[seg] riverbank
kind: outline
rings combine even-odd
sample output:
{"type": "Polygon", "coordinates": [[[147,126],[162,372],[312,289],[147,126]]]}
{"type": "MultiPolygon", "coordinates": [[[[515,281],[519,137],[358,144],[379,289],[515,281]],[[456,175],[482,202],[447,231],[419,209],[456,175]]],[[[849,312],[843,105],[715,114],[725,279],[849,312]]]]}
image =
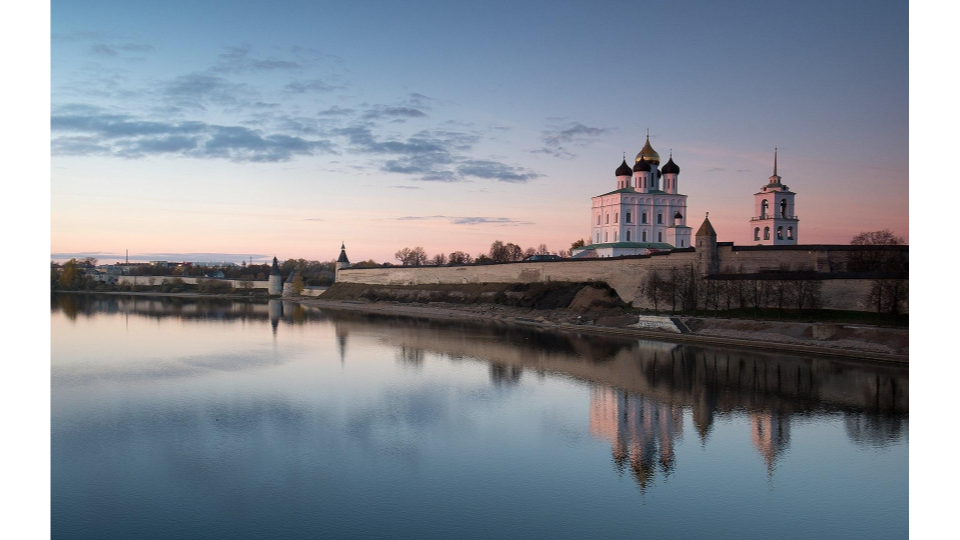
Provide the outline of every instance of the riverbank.
{"type": "Polygon", "coordinates": [[[358,311],[388,315],[443,320],[487,320],[573,332],[625,336],[646,339],[714,345],[866,360],[902,364],[908,363],[908,330],[852,325],[828,325],[688,317],[678,317],[685,328],[681,334],[657,329],[636,328],[637,316],[617,310],[578,311],[566,309],[542,310],[503,306],[494,304],[470,305],[440,303],[416,304],[346,300],[307,299],[290,299],[303,305],[326,309],[358,311]]]}

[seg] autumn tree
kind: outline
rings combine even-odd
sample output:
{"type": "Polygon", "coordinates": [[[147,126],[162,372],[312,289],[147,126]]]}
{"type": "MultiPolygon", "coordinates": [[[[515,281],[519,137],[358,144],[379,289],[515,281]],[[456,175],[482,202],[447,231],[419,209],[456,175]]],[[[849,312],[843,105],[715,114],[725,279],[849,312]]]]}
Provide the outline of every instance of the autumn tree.
{"type": "Polygon", "coordinates": [[[583,247],[585,247],[585,240],[582,238],[572,243],[570,248],[571,250],[583,247]]]}
{"type": "Polygon", "coordinates": [[[404,266],[416,266],[423,265],[427,260],[427,256],[425,250],[420,246],[413,248],[403,248],[395,253],[395,258],[404,266]]]}

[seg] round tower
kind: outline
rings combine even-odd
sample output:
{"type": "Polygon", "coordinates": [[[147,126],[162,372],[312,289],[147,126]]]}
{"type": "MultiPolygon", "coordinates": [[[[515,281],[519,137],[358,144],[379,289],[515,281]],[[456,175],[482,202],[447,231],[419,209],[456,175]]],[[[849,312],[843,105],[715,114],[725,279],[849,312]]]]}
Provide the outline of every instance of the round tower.
{"type": "Polygon", "coordinates": [[[290,296],[294,295],[293,284],[294,280],[296,277],[296,269],[294,269],[289,275],[283,284],[282,290],[283,296],[290,296]]]}
{"type": "Polygon", "coordinates": [[[268,279],[268,294],[278,296],[283,294],[283,283],[278,263],[278,259],[274,256],[270,275],[268,279]]]}
{"type": "Polygon", "coordinates": [[[350,262],[345,251],[345,245],[342,241],[341,247],[341,251],[339,256],[335,264],[335,281],[338,281],[339,272],[341,269],[350,268],[350,262]]]}

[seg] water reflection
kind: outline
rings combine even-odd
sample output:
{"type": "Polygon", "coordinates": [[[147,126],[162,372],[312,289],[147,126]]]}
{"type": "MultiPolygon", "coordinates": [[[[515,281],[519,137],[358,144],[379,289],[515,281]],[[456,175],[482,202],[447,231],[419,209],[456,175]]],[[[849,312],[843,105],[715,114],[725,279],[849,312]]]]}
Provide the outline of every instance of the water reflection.
{"type": "MultiPolygon", "coordinates": [[[[282,341],[285,329],[317,322],[332,326],[337,355],[344,364],[351,350],[348,344],[372,341],[392,348],[395,364],[417,376],[434,357],[450,362],[484,362],[492,389],[516,388],[534,373],[589,383],[588,434],[610,445],[610,459],[615,470],[632,477],[641,491],[647,491],[658,476],[667,478],[684,466],[677,454],[687,418],[700,445],[709,449],[720,418],[746,416],[750,430],[741,437],[771,477],[797,442],[796,424],[816,415],[840,418],[847,438],[860,448],[882,448],[906,439],[909,409],[909,377],[907,368],[771,353],[681,345],[663,342],[546,331],[537,328],[473,322],[444,322],[353,312],[325,311],[275,299],[266,303],[112,296],[96,297],[64,294],[53,297],[52,309],[71,320],[100,314],[159,319],[201,320],[207,322],[268,321],[271,334],[282,341]]],[[[400,394],[389,394],[378,408],[353,411],[347,431],[358,440],[413,454],[426,430],[441,423],[439,416],[450,398],[434,389],[429,392],[411,389],[400,394]],[[389,444],[377,442],[384,433],[390,433],[389,444]]],[[[276,361],[255,353],[238,365],[237,358],[190,362],[189,368],[200,372],[240,365],[258,367],[276,361]]]]}

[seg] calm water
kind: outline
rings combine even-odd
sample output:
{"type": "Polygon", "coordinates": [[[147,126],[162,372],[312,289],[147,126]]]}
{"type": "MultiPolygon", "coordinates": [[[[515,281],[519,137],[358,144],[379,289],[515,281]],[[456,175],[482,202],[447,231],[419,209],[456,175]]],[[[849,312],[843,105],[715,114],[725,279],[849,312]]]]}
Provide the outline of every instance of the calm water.
{"type": "Polygon", "coordinates": [[[193,538],[734,538],[904,538],[908,523],[908,370],[793,356],[635,340],[599,338],[490,325],[433,322],[312,309],[275,300],[269,304],[61,295],[52,300],[52,523],[54,539],[193,538]]]}

